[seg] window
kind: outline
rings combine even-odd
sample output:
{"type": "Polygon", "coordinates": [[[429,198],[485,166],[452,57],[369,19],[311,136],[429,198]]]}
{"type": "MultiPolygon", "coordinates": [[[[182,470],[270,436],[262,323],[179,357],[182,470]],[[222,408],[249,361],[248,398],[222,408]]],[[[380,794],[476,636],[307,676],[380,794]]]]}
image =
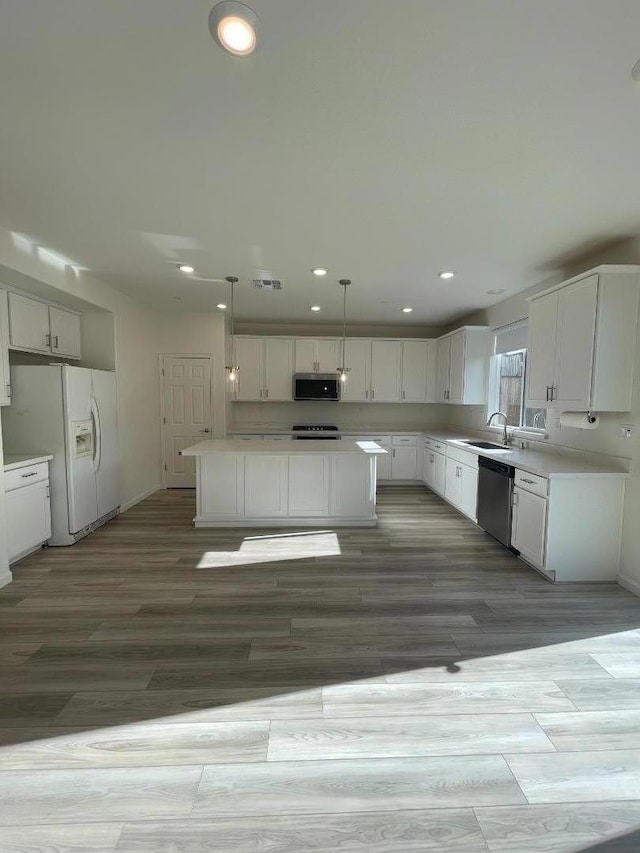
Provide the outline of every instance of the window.
{"type": "Polygon", "coordinates": [[[488,408],[488,415],[498,410],[506,414],[509,427],[546,430],[546,410],[531,409],[525,406],[526,394],[526,378],[528,331],[527,322],[523,320],[494,330],[491,351],[488,408]]]}

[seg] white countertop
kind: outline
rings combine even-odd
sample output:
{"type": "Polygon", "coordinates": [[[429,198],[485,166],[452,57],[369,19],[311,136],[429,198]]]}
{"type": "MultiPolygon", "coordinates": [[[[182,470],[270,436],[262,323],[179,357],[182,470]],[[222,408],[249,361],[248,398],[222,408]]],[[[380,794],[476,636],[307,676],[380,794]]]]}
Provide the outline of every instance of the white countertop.
{"type": "Polygon", "coordinates": [[[517,468],[546,478],[607,477],[629,477],[629,461],[620,458],[563,449],[553,446],[548,450],[536,448],[522,450],[516,447],[508,450],[494,450],[474,447],[464,442],[468,440],[486,440],[501,444],[499,439],[445,429],[425,432],[425,436],[488,458],[504,462],[517,468]]]}
{"type": "Polygon", "coordinates": [[[53,460],[53,455],[49,454],[4,454],[4,470],[9,471],[25,467],[29,465],[47,462],[53,460]]]}
{"type": "Polygon", "coordinates": [[[373,442],[312,440],[299,441],[295,440],[264,440],[260,441],[226,440],[213,440],[202,441],[197,444],[184,449],[181,455],[188,456],[199,456],[213,454],[248,454],[281,455],[315,454],[334,455],[357,454],[382,455],[388,452],[373,442]]]}

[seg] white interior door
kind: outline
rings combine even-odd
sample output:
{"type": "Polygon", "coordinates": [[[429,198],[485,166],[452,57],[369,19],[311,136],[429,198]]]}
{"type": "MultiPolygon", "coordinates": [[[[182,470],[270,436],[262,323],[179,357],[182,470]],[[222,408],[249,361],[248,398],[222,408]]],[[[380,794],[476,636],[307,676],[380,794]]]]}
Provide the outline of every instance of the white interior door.
{"type": "Polygon", "coordinates": [[[95,402],[94,411],[97,446],[95,450],[94,465],[96,473],[97,508],[99,519],[120,505],[118,425],[117,419],[116,382],[115,373],[96,369],[92,373],[92,394],[95,402]]]}
{"type": "Polygon", "coordinates": [[[165,484],[167,488],[195,488],[195,457],[181,457],[180,452],[186,447],[212,437],[211,360],[207,357],[191,357],[163,356],[163,419],[165,484]]]}

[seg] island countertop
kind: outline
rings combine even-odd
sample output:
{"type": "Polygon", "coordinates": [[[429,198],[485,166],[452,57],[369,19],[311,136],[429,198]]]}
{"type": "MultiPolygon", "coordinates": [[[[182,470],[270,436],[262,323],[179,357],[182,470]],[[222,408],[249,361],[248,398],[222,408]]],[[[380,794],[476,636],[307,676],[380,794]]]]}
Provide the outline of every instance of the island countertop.
{"type": "Polygon", "coordinates": [[[182,456],[205,456],[215,454],[234,454],[289,455],[307,454],[340,455],[354,454],[361,455],[383,455],[388,452],[373,441],[329,440],[258,440],[254,442],[250,441],[227,439],[214,439],[203,441],[182,450],[182,456]]]}

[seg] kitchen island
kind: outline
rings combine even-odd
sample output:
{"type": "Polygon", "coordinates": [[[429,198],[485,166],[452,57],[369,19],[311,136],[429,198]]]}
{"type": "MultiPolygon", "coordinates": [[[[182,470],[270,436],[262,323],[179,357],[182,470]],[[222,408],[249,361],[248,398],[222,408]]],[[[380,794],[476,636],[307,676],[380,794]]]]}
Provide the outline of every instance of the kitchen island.
{"type": "Polygon", "coordinates": [[[197,491],[197,514],[194,520],[195,527],[298,527],[311,525],[336,526],[373,526],[377,523],[376,508],[376,459],[387,452],[373,441],[281,440],[207,440],[184,449],[182,455],[196,457],[197,491]]]}

